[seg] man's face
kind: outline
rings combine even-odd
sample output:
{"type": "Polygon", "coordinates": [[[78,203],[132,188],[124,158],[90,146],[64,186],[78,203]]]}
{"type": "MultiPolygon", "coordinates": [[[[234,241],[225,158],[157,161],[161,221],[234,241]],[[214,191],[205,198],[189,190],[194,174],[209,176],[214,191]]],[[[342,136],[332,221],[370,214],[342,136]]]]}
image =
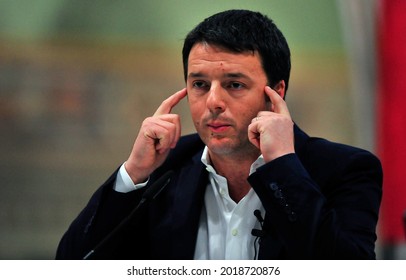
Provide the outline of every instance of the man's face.
{"type": "Polygon", "coordinates": [[[254,146],[249,142],[247,132],[248,126],[259,111],[269,110],[270,103],[266,101],[264,89],[267,84],[267,79],[257,52],[234,53],[219,47],[200,43],[193,46],[189,55],[188,64],[187,82],[188,100],[193,121],[196,129],[203,141],[208,147],[211,153],[227,155],[232,154],[242,155],[248,151],[252,151],[254,146]]]}

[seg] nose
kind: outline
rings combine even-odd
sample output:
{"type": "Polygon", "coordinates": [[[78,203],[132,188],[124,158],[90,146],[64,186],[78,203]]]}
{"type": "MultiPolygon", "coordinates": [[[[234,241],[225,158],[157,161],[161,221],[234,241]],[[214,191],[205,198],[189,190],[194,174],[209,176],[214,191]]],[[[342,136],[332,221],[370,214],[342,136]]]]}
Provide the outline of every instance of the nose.
{"type": "Polygon", "coordinates": [[[225,91],[220,85],[212,83],[208,96],[206,101],[207,107],[212,113],[220,113],[224,111],[226,107],[225,98],[225,91]]]}

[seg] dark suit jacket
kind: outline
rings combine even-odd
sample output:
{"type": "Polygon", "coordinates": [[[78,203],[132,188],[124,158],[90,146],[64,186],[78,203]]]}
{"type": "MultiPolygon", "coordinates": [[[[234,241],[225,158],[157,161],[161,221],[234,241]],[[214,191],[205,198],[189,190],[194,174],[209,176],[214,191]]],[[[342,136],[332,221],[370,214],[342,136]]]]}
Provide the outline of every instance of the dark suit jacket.
{"type": "MultiPolygon", "coordinates": [[[[374,259],[375,255],[376,228],[382,192],[382,170],[379,160],[367,151],[317,138],[309,137],[295,125],[295,154],[286,155],[264,165],[247,179],[258,195],[266,211],[264,226],[265,235],[260,240],[259,259],[374,259]]],[[[204,194],[208,181],[208,174],[200,159],[204,146],[197,134],[182,137],[163,165],[151,175],[149,184],[153,182],[169,169],[174,170],[170,183],[166,187],[154,200],[139,211],[121,231],[95,253],[94,258],[120,259],[193,259],[204,194]]],[[[116,177],[117,170],[95,193],[85,208],[73,222],[59,244],[56,259],[81,259],[113,229],[138,203],[143,193],[148,187],[125,194],[115,192],[112,188],[116,177]]]]}

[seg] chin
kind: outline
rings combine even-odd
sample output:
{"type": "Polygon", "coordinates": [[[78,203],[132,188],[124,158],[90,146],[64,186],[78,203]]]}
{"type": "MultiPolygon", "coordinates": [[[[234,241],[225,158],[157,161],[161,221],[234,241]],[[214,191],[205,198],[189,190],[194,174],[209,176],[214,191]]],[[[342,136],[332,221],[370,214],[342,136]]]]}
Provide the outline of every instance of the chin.
{"type": "Polygon", "coordinates": [[[219,154],[227,154],[231,153],[236,149],[237,143],[231,139],[226,137],[215,135],[211,135],[213,136],[210,136],[208,141],[206,141],[206,144],[210,150],[214,153],[219,154]]]}

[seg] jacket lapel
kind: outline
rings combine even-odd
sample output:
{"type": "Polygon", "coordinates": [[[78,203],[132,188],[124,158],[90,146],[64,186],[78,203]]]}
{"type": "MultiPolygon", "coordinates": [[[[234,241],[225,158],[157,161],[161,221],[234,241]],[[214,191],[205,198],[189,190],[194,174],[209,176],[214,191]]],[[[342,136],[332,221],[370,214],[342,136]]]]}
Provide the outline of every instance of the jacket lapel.
{"type": "Polygon", "coordinates": [[[204,195],[208,180],[208,175],[200,159],[201,157],[201,152],[194,157],[194,164],[182,169],[176,183],[177,187],[175,195],[172,229],[173,239],[172,252],[175,259],[193,259],[200,217],[204,201],[204,195]]]}

